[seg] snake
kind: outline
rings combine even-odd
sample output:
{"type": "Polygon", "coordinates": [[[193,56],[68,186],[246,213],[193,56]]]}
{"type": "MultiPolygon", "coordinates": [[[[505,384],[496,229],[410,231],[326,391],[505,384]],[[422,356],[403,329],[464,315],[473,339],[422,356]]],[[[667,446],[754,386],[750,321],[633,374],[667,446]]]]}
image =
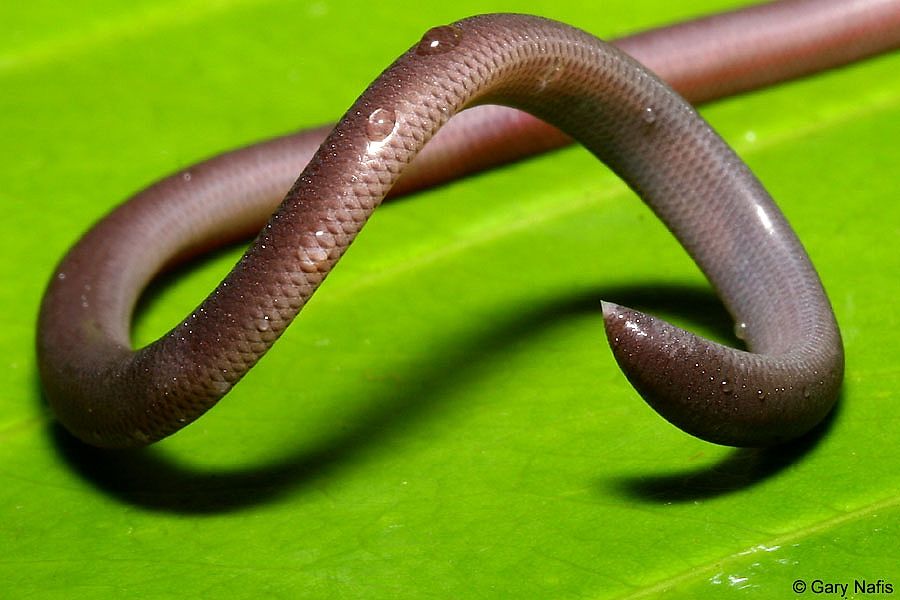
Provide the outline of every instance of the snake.
{"type": "Polygon", "coordinates": [[[108,448],[145,446],[180,430],[214,406],[260,359],[302,309],[388,193],[405,193],[483,168],[572,142],[580,143],[626,182],[662,221],[698,265],[733,318],[745,350],[710,341],[653,316],[603,300],[600,307],[612,354],[633,387],[662,417],[689,434],[716,444],[755,447],[777,445],[807,433],[828,415],[840,394],[844,370],[843,344],[832,306],[804,247],[759,180],[691,105],[854,61],[900,46],[900,3],[896,0],[782,0],[710,16],[606,42],[577,28],[534,15],[482,14],[430,29],[364,91],[336,125],[302,131],[231,151],[179,171],[136,194],[89,229],[55,267],[39,308],[36,339],[37,363],[44,396],[55,417],[70,433],[88,444],[108,448]],[[129,330],[139,295],[159,273],[215,247],[257,233],[254,240],[228,275],[193,311],[158,340],[134,349],[129,330]]]}

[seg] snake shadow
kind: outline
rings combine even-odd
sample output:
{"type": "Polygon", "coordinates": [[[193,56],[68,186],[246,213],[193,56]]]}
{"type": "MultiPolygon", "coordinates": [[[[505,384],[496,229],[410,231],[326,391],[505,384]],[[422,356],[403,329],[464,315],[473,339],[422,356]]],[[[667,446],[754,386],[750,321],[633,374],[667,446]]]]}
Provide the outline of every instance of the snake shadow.
{"type": "Polygon", "coordinates": [[[834,408],[824,420],[806,435],[785,444],[770,448],[735,448],[720,462],[688,471],[653,475],[637,475],[596,482],[596,487],[606,493],[610,491],[621,494],[632,500],[664,504],[696,501],[714,498],[742,490],[773,477],[811,452],[827,434],[839,417],[842,404],[840,397],[834,408]]]}
{"type": "MultiPolygon", "coordinates": [[[[479,365],[492,363],[489,358],[562,323],[594,313],[601,332],[599,299],[604,298],[664,316],[675,316],[706,334],[725,340],[731,339],[732,321],[716,296],[703,286],[651,285],[614,286],[583,290],[565,297],[549,299],[514,314],[504,315],[466,336],[448,331],[446,344],[435,344],[435,350],[419,357],[417,362],[406,367],[409,371],[404,388],[379,393],[350,427],[338,426],[314,446],[287,450],[280,458],[264,464],[230,470],[197,467],[169,457],[153,447],[121,451],[100,450],[81,443],[54,422],[49,426],[49,437],[62,459],[79,475],[104,492],[125,502],[151,510],[188,514],[214,514],[235,511],[270,502],[335,473],[386,440],[425,419],[437,418],[440,402],[427,400],[442,397],[464,382],[479,378],[479,365]]],[[[766,450],[735,450],[719,463],[686,473],[644,477],[615,482],[613,491],[641,501],[652,502],[695,499],[734,492],[759,483],[797,461],[812,450],[833,421],[834,417],[812,434],[795,443],[766,450]]]]}

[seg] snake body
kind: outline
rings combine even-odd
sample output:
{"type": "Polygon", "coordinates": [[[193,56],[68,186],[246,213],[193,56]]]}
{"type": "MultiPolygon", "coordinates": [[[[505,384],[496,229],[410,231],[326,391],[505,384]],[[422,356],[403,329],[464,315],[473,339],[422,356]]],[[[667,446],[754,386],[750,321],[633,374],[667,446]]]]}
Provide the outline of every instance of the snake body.
{"type": "MultiPolygon", "coordinates": [[[[622,177],[665,223],[703,270],[744,332],[748,352],[722,346],[644,314],[606,302],[602,312],[613,353],[629,380],[660,414],[689,433],[719,444],[758,446],[779,443],[807,432],[829,412],[838,394],[843,374],[843,347],[831,306],[802,245],[758,180],[683,98],[625,52],[577,29],[537,17],[518,15],[481,15],[430,30],[371,85],[333,128],[233,271],[189,316],[156,342],[135,351],[128,340],[132,310],[143,288],[162,269],[213,246],[250,232],[289,185],[286,179],[327,130],[301,133],[226,154],[176,174],[144,190],[103,219],[72,248],[54,272],[40,309],[37,340],[38,362],[46,398],[60,422],[81,440],[102,447],[140,446],[159,440],[196,419],[213,405],[258,361],[303,307],[395,183],[410,189],[475,168],[466,157],[433,175],[467,126],[463,122],[432,151],[419,152],[453,115],[477,105],[504,105],[525,111],[561,130],[509,156],[576,139],[622,177]]],[[[519,112],[484,109],[479,117],[513,123],[502,131],[551,131],[519,112]]],[[[736,77],[718,91],[675,77],[698,100],[761,84],[736,77]]],[[[897,45],[892,28],[873,46],[871,28],[864,31],[868,46],[849,59],[897,45]]],[[[801,0],[774,4],[781,7],[809,4],[801,0]]],[[[483,151],[497,140],[474,142],[483,151]]],[[[881,32],[884,17],[870,26],[881,32]]],[[[900,20],[896,1],[889,13],[900,20]]]]}

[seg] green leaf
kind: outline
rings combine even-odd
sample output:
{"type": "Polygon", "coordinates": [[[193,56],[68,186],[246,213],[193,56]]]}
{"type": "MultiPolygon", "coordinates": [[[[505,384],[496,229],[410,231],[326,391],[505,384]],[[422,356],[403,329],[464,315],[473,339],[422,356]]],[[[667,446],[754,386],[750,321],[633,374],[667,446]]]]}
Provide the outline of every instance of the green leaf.
{"type": "MultiPolygon", "coordinates": [[[[849,583],[885,579],[896,588],[900,475],[897,443],[900,335],[897,173],[900,132],[900,54],[709,106],[703,112],[749,162],[790,218],[822,275],[842,325],[848,360],[845,390],[836,415],[818,437],[772,451],[734,450],[706,444],[675,430],[644,405],[617,370],[603,338],[599,298],[639,305],[707,335],[731,342],[727,317],[697,270],[664,229],[618,180],[577,147],[383,206],[288,334],[220,406],[188,429],[144,452],[110,453],[86,449],[58,430],[43,403],[33,355],[34,316],[52,266],[81,232],[129,193],[184,165],[242,143],[336,118],[375,75],[431,26],[485,10],[531,12],[560,19],[607,37],[731,5],[734,1],[611,0],[588,8],[573,2],[429,3],[415,11],[398,2],[243,0],[33,2],[0,5],[0,200],[4,204],[0,342],[5,363],[5,400],[0,405],[1,595],[12,597],[612,598],[793,597],[793,580],[849,583]]],[[[134,332],[145,343],[177,322],[229,268],[241,250],[235,247],[167,279],[145,304],[134,332]]]]}

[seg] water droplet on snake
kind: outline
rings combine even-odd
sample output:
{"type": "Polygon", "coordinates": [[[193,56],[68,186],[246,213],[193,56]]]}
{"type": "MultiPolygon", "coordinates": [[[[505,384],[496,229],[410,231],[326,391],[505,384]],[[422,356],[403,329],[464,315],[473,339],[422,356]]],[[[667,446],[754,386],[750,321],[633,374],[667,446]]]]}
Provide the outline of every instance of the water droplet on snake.
{"type": "Polygon", "coordinates": [[[310,247],[305,250],[305,254],[309,261],[314,262],[322,262],[328,259],[328,253],[325,249],[317,247],[310,247]]]}
{"type": "Polygon", "coordinates": [[[560,60],[555,60],[546,67],[540,77],[539,87],[539,91],[543,91],[548,86],[554,83],[560,79],[564,71],[562,63],[560,60]]]}
{"type": "Polygon", "coordinates": [[[378,108],[369,115],[366,125],[366,135],[369,140],[373,142],[378,142],[382,141],[390,135],[396,124],[396,115],[392,109],[378,108]]]}
{"type": "Polygon", "coordinates": [[[642,118],[645,123],[649,125],[655,123],[657,116],[655,110],[651,107],[645,107],[642,112],[642,118]]]}
{"type": "Polygon", "coordinates": [[[734,334],[737,338],[741,340],[745,340],[746,332],[748,327],[746,322],[738,322],[740,323],[735,323],[734,328],[734,334]]]}
{"type": "Polygon", "coordinates": [[[462,32],[458,27],[451,25],[445,25],[432,28],[425,33],[415,49],[416,54],[423,55],[433,55],[446,52],[457,46],[461,38],[462,32]]]}
{"type": "Polygon", "coordinates": [[[211,384],[212,387],[215,392],[223,395],[229,391],[232,386],[228,381],[212,381],[211,384]]]}

